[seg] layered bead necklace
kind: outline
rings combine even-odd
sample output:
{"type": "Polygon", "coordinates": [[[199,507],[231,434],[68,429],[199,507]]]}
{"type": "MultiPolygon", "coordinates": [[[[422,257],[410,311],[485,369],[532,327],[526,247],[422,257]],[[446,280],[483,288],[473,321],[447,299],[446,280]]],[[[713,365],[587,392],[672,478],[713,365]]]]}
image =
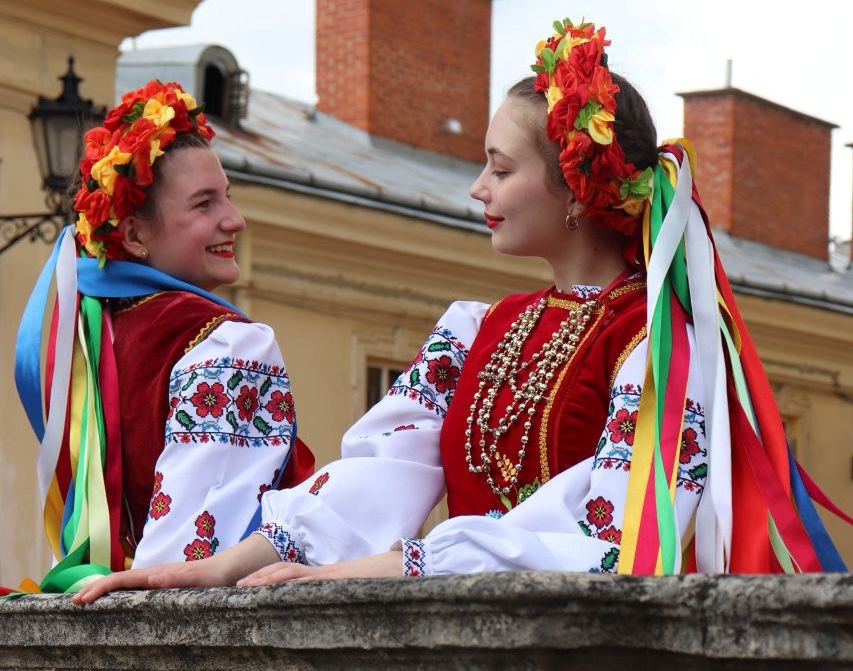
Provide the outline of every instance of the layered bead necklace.
{"type": "Polygon", "coordinates": [[[538,302],[530,305],[513,322],[479,376],[479,385],[470,408],[465,434],[465,459],[470,473],[485,474],[487,484],[496,495],[505,497],[518,482],[529,441],[529,435],[538,406],[547,399],[560,367],[571,358],[597,304],[596,300],[588,300],[569,313],[549,339],[526,361],[521,360],[522,350],[547,304],[547,297],[542,297],[538,302]],[[522,428],[517,462],[508,468],[509,486],[498,487],[492,475],[492,467],[499,439],[520,421],[522,428]],[[496,397],[504,385],[508,386],[513,398],[494,423],[496,397]],[[475,425],[479,432],[479,463],[474,462],[473,438],[475,425]],[[527,379],[519,383],[519,373],[529,369],[527,379]]]}

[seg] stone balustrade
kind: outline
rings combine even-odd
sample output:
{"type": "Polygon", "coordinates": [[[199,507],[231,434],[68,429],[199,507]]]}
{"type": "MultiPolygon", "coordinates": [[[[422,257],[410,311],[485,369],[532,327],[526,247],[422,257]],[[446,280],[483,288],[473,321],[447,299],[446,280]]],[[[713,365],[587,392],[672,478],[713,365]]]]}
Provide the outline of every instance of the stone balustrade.
{"type": "Polygon", "coordinates": [[[262,669],[547,669],[598,670],[622,668],[666,670],[853,669],[853,579],[850,574],[783,576],[684,576],[660,578],[537,572],[442,577],[293,583],[253,589],[223,588],[116,593],[86,607],[74,607],[68,597],[40,595],[0,602],[0,669],[236,669],[243,671],[262,669]]]}

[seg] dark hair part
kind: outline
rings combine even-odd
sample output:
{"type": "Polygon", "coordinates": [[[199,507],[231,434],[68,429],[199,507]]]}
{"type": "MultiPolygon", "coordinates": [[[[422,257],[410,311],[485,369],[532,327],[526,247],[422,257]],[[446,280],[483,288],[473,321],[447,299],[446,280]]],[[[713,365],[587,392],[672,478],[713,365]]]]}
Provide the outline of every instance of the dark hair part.
{"type": "MultiPolygon", "coordinates": [[[[150,186],[145,189],[146,200],[137,211],[142,217],[149,218],[155,214],[158,191],[164,156],[159,159],[152,165],[153,180],[150,186]]],[[[176,135],[171,143],[164,151],[167,156],[178,151],[189,148],[207,148],[211,146],[208,139],[194,132],[184,132],[176,135]]]]}
{"type": "MultiPolygon", "coordinates": [[[[646,103],[634,86],[623,77],[611,71],[612,80],[621,88],[615,97],[616,105],[614,131],[618,142],[624,152],[626,160],[632,163],[640,170],[654,166],[657,161],[657,141],[656,130],[646,103]]],[[[560,146],[547,136],[545,111],[547,103],[544,93],[535,90],[534,86],[536,78],[532,76],[520,80],[508,90],[507,97],[527,103],[535,113],[530,119],[534,129],[536,145],[545,159],[548,173],[554,182],[561,185],[566,185],[559,163],[560,146]]]]}

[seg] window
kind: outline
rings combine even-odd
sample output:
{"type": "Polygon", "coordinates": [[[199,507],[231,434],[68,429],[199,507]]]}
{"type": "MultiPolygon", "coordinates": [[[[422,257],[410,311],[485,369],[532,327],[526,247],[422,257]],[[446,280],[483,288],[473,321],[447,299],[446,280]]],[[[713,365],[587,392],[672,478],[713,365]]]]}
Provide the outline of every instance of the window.
{"type": "Polygon", "coordinates": [[[385,396],[388,390],[393,383],[402,373],[405,367],[397,363],[369,362],[367,367],[366,388],[366,399],[365,410],[369,409],[385,396]]]}

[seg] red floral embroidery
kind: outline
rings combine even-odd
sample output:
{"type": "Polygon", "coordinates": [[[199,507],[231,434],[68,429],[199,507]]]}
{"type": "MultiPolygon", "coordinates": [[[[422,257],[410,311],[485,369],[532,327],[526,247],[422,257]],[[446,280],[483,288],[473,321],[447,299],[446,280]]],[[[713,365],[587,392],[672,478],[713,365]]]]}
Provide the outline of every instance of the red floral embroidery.
{"type": "Polygon", "coordinates": [[[395,427],[393,430],[394,432],[410,430],[413,430],[417,428],[416,425],[412,424],[406,424],[408,425],[403,425],[395,427]]]}
{"type": "Polygon", "coordinates": [[[206,511],[199,515],[195,521],[198,536],[204,538],[213,538],[215,530],[215,518],[208,512],[206,511]]]}
{"type": "Polygon", "coordinates": [[[434,385],[439,393],[445,393],[449,390],[455,389],[457,380],[460,374],[459,368],[453,365],[451,357],[444,355],[437,359],[429,360],[428,365],[429,370],[426,374],[427,381],[434,385]]]}
{"type": "Polygon", "coordinates": [[[299,559],[299,551],[295,547],[291,547],[286,550],[285,556],[285,560],[289,562],[296,563],[299,559]]]}
{"type": "Polygon", "coordinates": [[[317,477],[308,492],[311,494],[317,495],[321,488],[328,482],[329,478],[328,472],[324,472],[324,473],[317,477]]]}
{"type": "Polygon", "coordinates": [[[180,403],[180,397],[172,397],[170,400],[170,408],[166,419],[172,419],[175,409],[180,403]]]}
{"type": "Polygon", "coordinates": [[[265,407],[271,414],[274,421],[279,422],[286,419],[288,423],[293,423],[294,417],[294,407],[292,394],[289,392],[283,393],[277,389],[271,395],[270,400],[266,403],[265,407]]]}
{"type": "Polygon", "coordinates": [[[197,416],[202,417],[209,415],[213,417],[221,417],[223,412],[224,407],[228,404],[229,400],[228,396],[224,393],[224,387],[221,383],[217,382],[212,385],[202,381],[198,386],[196,392],[190,398],[191,403],[194,405],[197,416]]]}
{"type": "Polygon", "coordinates": [[[609,527],[604,529],[598,533],[598,538],[602,539],[615,544],[621,544],[622,531],[614,527],[609,527]]]}
{"type": "Polygon", "coordinates": [[[150,517],[153,519],[158,519],[169,513],[172,499],[169,495],[160,492],[151,500],[150,513],[150,517]]]}
{"type": "Polygon", "coordinates": [[[258,389],[253,387],[251,388],[246,385],[243,385],[236,402],[240,419],[246,421],[250,421],[253,417],[259,406],[258,395],[258,389]]]}
{"type": "Polygon", "coordinates": [[[210,541],[199,539],[195,539],[183,549],[187,561],[193,561],[202,559],[213,556],[213,552],[210,541]]]}
{"type": "Polygon", "coordinates": [[[613,520],[613,515],[614,505],[609,501],[600,496],[593,500],[589,501],[586,505],[588,511],[587,520],[599,529],[609,526],[613,520]]]}
{"type": "Polygon", "coordinates": [[[263,495],[266,491],[270,491],[272,489],[272,485],[277,482],[279,477],[280,469],[275,469],[271,482],[267,484],[265,483],[260,485],[257,496],[257,500],[260,502],[263,495]]]}
{"type": "Polygon", "coordinates": [[[614,418],[607,424],[607,428],[610,432],[611,440],[615,443],[623,442],[632,447],[634,440],[634,435],[636,426],[638,411],[630,412],[623,408],[618,410],[614,418]]]}
{"type": "Polygon", "coordinates": [[[163,474],[162,472],[155,472],[154,485],[152,495],[157,495],[160,491],[162,486],[163,474]]]}
{"type": "Polygon", "coordinates": [[[695,430],[691,428],[686,428],[682,434],[680,452],[680,462],[683,464],[687,464],[691,461],[692,457],[699,453],[700,449],[696,439],[697,439],[697,434],[695,430]]]}

